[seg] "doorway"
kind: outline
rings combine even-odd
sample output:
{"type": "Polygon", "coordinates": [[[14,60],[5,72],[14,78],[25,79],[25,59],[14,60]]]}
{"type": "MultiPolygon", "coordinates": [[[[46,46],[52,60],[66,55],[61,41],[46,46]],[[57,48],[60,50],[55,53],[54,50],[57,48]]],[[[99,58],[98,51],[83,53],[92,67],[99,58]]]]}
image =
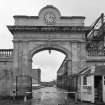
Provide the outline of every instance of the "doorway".
{"type": "Polygon", "coordinates": [[[102,102],[103,97],[102,96],[103,91],[102,86],[102,76],[95,76],[94,79],[95,92],[95,102],[102,102]]]}

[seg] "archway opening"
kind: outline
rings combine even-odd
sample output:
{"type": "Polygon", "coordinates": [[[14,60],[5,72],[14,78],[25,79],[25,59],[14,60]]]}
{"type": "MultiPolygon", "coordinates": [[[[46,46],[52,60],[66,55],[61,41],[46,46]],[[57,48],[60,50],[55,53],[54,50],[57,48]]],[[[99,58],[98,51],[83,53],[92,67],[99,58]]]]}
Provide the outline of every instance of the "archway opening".
{"type": "Polygon", "coordinates": [[[31,74],[33,74],[32,79],[33,86],[37,85],[41,85],[41,83],[44,84],[44,82],[47,86],[48,84],[50,85],[54,85],[49,83],[56,83],[57,77],[57,72],[61,66],[63,62],[67,55],[64,53],[60,51],[53,49],[48,50],[50,49],[44,49],[46,50],[42,50],[34,54],[32,58],[32,72],[35,72],[31,74]]]}

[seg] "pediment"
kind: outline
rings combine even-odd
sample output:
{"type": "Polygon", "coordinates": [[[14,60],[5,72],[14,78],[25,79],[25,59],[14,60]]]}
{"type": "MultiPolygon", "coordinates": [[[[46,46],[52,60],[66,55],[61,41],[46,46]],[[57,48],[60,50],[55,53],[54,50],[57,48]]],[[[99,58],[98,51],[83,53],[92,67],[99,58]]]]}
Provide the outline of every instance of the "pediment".
{"type": "Polygon", "coordinates": [[[55,7],[51,5],[47,5],[46,7],[42,8],[39,12],[38,16],[22,16],[18,15],[14,16],[15,21],[15,25],[28,26],[51,26],[49,25],[54,26],[82,26],[84,25],[84,21],[85,17],[81,16],[61,16],[61,14],[59,10],[55,7]]]}
{"type": "Polygon", "coordinates": [[[39,18],[44,20],[47,25],[51,25],[52,23],[52,25],[57,23],[55,22],[60,19],[59,18],[61,17],[60,11],[55,7],[51,5],[47,5],[47,6],[41,9],[38,16],[39,16],[39,18]]]}

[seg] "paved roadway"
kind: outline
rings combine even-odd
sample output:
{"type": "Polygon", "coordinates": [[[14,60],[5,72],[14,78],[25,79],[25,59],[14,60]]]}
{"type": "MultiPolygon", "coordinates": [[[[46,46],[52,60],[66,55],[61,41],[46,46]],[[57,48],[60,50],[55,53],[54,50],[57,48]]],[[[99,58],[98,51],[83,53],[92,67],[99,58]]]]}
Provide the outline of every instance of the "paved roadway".
{"type": "Polygon", "coordinates": [[[35,103],[41,105],[53,105],[62,104],[66,104],[67,102],[67,93],[63,93],[66,91],[59,89],[58,89],[55,87],[44,87],[46,88],[42,88],[38,90],[33,91],[33,96],[32,105],[35,105],[35,103]]]}
{"type": "MultiPolygon", "coordinates": [[[[92,105],[94,104],[87,103],[83,103],[79,102],[78,104],[74,102],[75,101],[71,99],[67,99],[67,93],[64,92],[67,92],[61,89],[59,89],[55,87],[43,87],[45,88],[38,89],[33,91],[33,99],[29,100],[28,99],[25,103],[22,99],[22,101],[18,101],[12,102],[10,100],[4,101],[5,100],[0,100],[0,105],[92,105]]],[[[100,105],[99,103],[98,105],[100,105]]]]}
{"type": "MultiPolygon", "coordinates": [[[[74,100],[67,97],[67,91],[65,91],[65,90],[54,87],[47,87],[43,88],[36,90],[33,91],[33,99],[31,101],[31,105],[75,105],[78,104],[74,102],[74,100]]],[[[79,102],[78,105],[92,105],[94,104],[84,103],[79,102]]]]}

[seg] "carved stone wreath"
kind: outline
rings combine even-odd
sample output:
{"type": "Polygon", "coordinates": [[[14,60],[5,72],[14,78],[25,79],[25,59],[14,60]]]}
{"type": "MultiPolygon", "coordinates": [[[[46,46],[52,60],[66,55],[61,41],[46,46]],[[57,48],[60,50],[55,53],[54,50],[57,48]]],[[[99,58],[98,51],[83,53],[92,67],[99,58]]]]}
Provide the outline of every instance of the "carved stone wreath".
{"type": "Polygon", "coordinates": [[[52,25],[56,23],[56,18],[54,14],[50,12],[49,12],[44,15],[45,23],[49,25],[52,25]]]}

